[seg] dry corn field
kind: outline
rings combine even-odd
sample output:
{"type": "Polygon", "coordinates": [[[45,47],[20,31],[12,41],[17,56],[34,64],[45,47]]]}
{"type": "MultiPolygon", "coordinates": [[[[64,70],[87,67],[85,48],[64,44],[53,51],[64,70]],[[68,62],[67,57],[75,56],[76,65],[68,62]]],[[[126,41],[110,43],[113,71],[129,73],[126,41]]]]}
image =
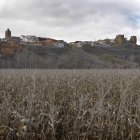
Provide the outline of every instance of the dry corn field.
{"type": "Polygon", "coordinates": [[[140,70],[0,70],[0,140],[140,140],[140,70]]]}

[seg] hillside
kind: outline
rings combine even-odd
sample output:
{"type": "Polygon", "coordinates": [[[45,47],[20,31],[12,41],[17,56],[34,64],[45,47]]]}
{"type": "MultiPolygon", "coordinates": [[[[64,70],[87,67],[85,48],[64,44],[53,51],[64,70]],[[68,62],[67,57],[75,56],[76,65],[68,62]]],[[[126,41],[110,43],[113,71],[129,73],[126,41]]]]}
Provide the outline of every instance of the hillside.
{"type": "Polygon", "coordinates": [[[85,46],[80,48],[76,47],[70,47],[59,48],[51,46],[38,46],[26,44],[27,45],[23,45],[23,50],[20,52],[14,53],[16,54],[11,56],[5,57],[0,56],[0,68],[47,68],[49,69],[53,68],[58,69],[56,68],[73,69],[96,68],[135,68],[139,67],[140,63],[140,46],[137,46],[125,45],[108,47],[104,46],[92,46],[94,47],[89,46],[85,46]]]}

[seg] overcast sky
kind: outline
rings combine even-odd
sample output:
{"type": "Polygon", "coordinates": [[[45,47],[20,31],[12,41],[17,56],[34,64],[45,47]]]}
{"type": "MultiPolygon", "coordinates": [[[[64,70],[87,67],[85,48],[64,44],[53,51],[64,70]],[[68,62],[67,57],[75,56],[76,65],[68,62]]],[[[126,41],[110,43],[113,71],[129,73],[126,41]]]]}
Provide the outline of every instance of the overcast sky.
{"type": "Polygon", "coordinates": [[[116,34],[124,34],[128,39],[132,35],[137,35],[140,43],[140,0],[0,0],[0,37],[4,37],[4,31],[9,27],[12,31],[13,36],[26,35],[33,35],[46,37],[50,37],[58,39],[63,39],[67,41],[84,40],[96,40],[106,38],[115,38],[116,34]]]}

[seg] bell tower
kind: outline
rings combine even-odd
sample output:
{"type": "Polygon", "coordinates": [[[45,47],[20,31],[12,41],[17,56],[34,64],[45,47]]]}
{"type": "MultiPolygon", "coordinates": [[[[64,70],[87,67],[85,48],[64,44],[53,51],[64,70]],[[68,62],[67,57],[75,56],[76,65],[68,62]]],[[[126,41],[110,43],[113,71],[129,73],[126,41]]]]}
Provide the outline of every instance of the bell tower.
{"type": "Polygon", "coordinates": [[[11,30],[10,32],[9,27],[5,32],[5,36],[6,40],[7,38],[11,38],[11,30]]]}

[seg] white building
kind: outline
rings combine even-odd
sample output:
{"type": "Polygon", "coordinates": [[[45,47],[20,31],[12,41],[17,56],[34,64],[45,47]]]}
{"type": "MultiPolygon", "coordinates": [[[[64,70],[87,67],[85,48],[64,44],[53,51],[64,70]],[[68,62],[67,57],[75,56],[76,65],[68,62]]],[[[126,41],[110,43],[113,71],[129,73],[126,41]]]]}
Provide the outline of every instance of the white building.
{"type": "Polygon", "coordinates": [[[55,42],[55,46],[60,48],[64,48],[65,44],[63,43],[57,42],[56,44],[55,42]]]}
{"type": "Polygon", "coordinates": [[[75,42],[75,45],[80,48],[83,47],[83,42],[79,41],[80,42],[75,42]]]}
{"type": "Polygon", "coordinates": [[[94,46],[95,44],[95,42],[93,41],[85,41],[84,40],[83,45],[94,46]]]}
{"type": "Polygon", "coordinates": [[[96,44],[92,41],[78,41],[74,43],[75,45],[76,46],[80,48],[87,45],[87,46],[91,46],[91,47],[95,45],[96,44]]]}
{"type": "Polygon", "coordinates": [[[34,43],[38,41],[38,37],[30,35],[24,36],[26,35],[21,35],[21,37],[20,37],[23,42],[25,42],[34,43]]]}
{"type": "Polygon", "coordinates": [[[57,40],[57,43],[56,41],[55,46],[60,48],[64,48],[67,43],[68,42],[66,42],[62,40],[57,40]]]}

